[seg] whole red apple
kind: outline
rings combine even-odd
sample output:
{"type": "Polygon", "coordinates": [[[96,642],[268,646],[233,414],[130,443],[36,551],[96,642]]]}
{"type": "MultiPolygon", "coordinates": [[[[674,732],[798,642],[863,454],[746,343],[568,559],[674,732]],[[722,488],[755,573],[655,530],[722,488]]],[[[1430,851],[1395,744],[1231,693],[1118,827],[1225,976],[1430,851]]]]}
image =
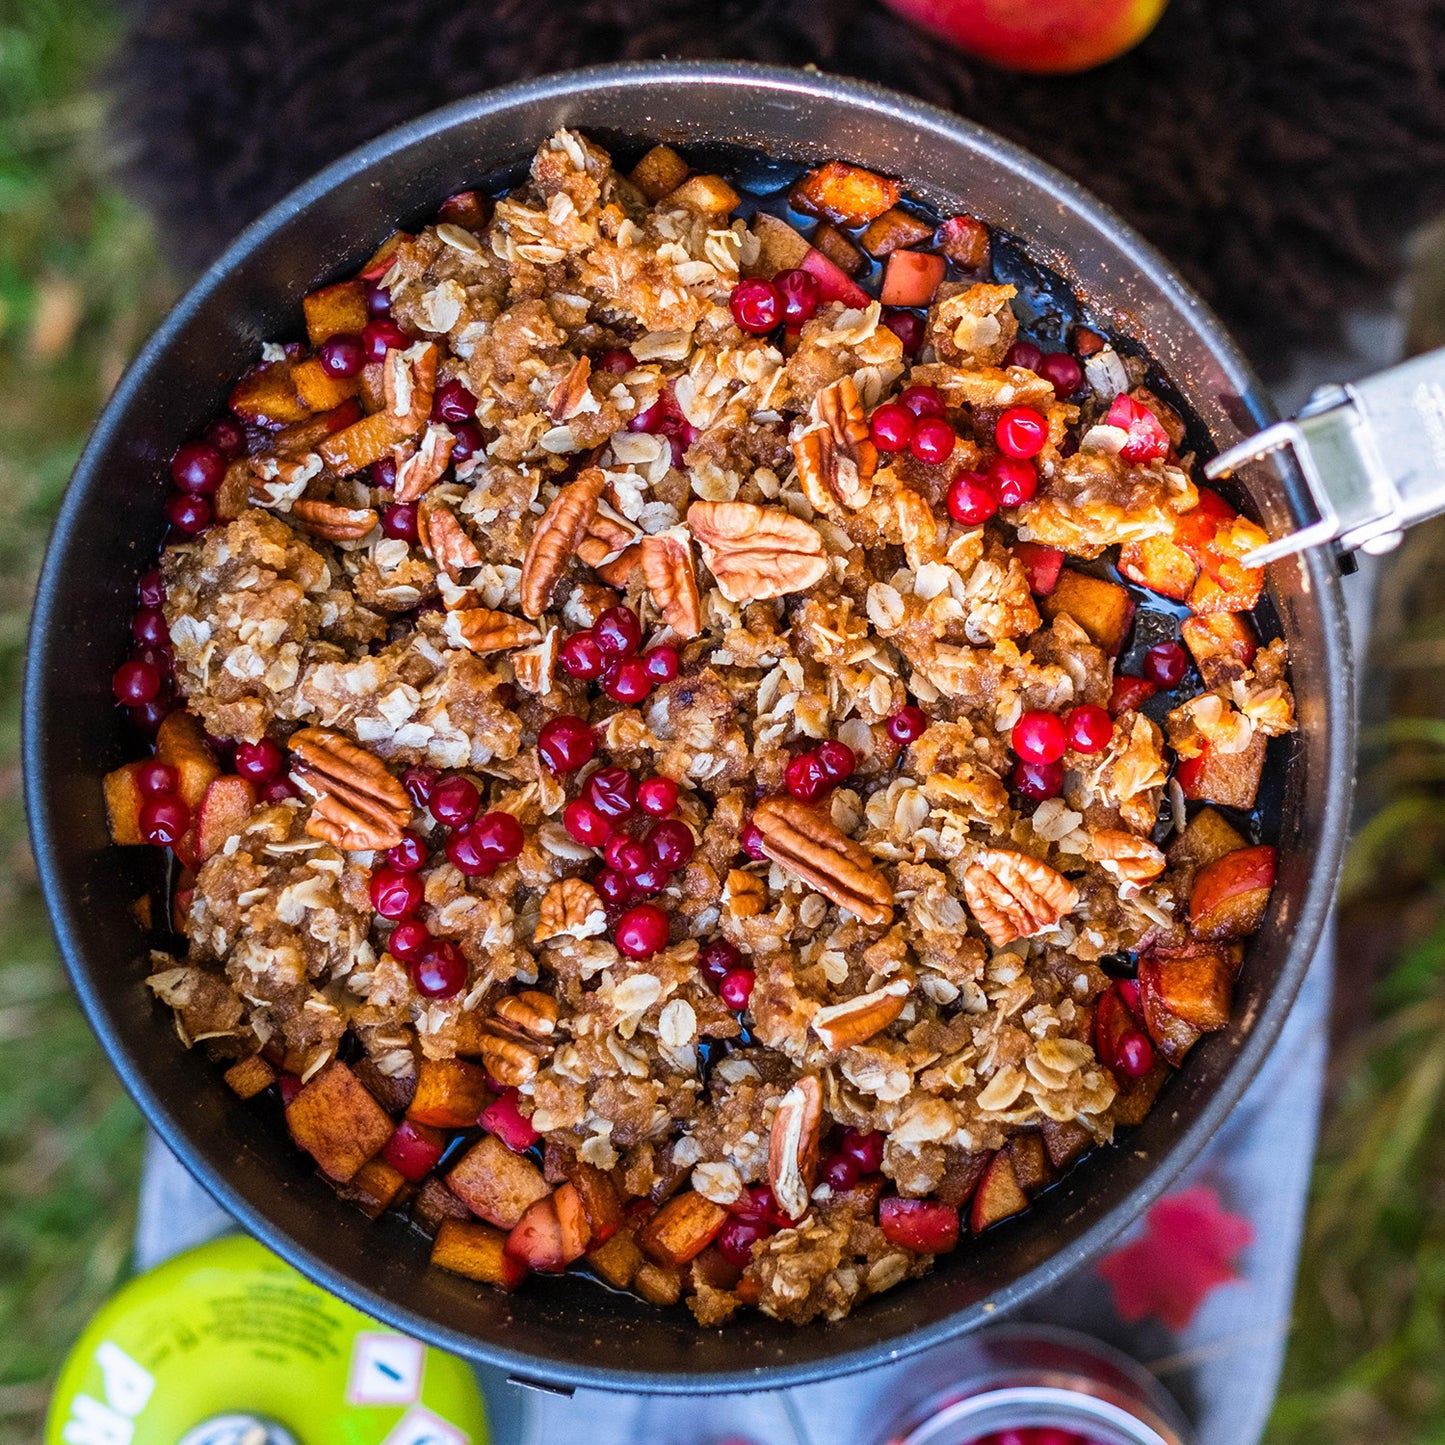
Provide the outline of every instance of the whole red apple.
{"type": "Polygon", "coordinates": [[[891,9],[960,49],[1007,68],[1036,73],[1078,72],[1114,59],[1143,39],[1157,22],[1168,0],[883,0],[891,9]]]}

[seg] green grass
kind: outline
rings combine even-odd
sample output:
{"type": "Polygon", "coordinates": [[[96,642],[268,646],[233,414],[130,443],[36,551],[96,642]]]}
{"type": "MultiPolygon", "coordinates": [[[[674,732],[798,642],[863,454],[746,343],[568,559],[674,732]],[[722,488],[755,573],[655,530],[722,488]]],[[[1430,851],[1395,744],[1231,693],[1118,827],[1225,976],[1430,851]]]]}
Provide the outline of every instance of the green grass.
{"type": "Polygon", "coordinates": [[[46,923],[25,841],[18,768],[19,691],[30,598],[50,521],[86,431],[129,355],[158,317],[172,285],[158,259],[149,224],[107,181],[97,72],[114,39],[115,15],[105,0],[12,0],[0,10],[0,501],[0,1341],[0,1442],[38,1439],[49,1375],[84,1321],[125,1275],[142,1139],[140,1121],[94,1042],[72,998],[46,923]]]}
{"type": "MultiPolygon", "coordinates": [[[[85,431],[128,357],[159,317],[172,289],[145,218],[108,183],[99,72],[117,27],[110,0],[9,0],[0,12],[0,795],[0,1342],[0,1445],[37,1438],[51,1373],[84,1321],[126,1273],[142,1128],[74,1006],[49,935],[25,845],[18,777],[18,690],[30,596],[48,525],[85,431]]],[[[1445,1444],[1445,807],[1445,709],[1436,698],[1445,640],[1445,531],[1414,546],[1423,585],[1375,651],[1376,660],[1399,665],[1392,686],[1409,720],[1376,737],[1375,806],[1348,865],[1345,959],[1379,958],[1378,980],[1358,967],[1341,975],[1350,1015],[1367,1021],[1345,1038],[1336,1058],[1334,1103],[1318,1165],[1294,1331],[1270,1439],[1278,1445],[1445,1444]]],[[[1428,314],[1415,317],[1418,335],[1445,334],[1441,285],[1428,314]]]]}

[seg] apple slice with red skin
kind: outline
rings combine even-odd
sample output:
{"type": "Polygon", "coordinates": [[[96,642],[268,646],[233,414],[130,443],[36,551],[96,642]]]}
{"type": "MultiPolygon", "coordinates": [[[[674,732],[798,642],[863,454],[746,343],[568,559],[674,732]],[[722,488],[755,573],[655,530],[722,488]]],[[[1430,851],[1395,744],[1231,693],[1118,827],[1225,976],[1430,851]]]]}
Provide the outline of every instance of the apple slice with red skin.
{"type": "Polygon", "coordinates": [[[957,1246],[960,1230],[959,1208],[935,1199],[920,1199],[892,1196],[879,1201],[879,1228],[889,1241],[921,1254],[935,1254],[949,1251],[957,1246]]]}
{"type": "Polygon", "coordinates": [[[1275,881],[1277,850],[1267,844],[1236,850],[1203,867],[1196,877],[1190,901],[1190,931],[1197,939],[1219,940],[1245,937],[1255,932],[1263,921],[1275,881]]]}
{"type": "MultiPolygon", "coordinates": [[[[1148,961],[1151,986],[1160,1006],[1200,1031],[1208,1032],[1224,1027],[1229,1019],[1235,968],[1226,945],[1195,945],[1176,951],[1155,953],[1148,961]]],[[[1141,1002],[1143,994],[1141,967],[1141,1002]]]]}
{"type": "Polygon", "coordinates": [[[140,830],[140,813],[146,799],[140,790],[138,778],[144,762],[126,763],[103,778],[104,799],[112,841],[124,845],[140,845],[147,842],[140,830]]]}
{"type": "Polygon", "coordinates": [[[1038,543],[1016,542],[1013,548],[1013,555],[1024,569],[1031,593],[1037,596],[1047,596],[1057,585],[1065,557],[1062,549],[1038,543]]]}
{"type": "Polygon", "coordinates": [[[849,308],[863,310],[872,302],[870,296],[830,260],[815,248],[810,248],[799,264],[799,268],[811,274],[818,284],[819,294],[824,302],[840,302],[849,308]]]}
{"type": "Polygon", "coordinates": [[[537,1143],[540,1136],[527,1118],[520,1113],[516,1089],[508,1089],[480,1111],[477,1121],[481,1127],[498,1138],[517,1154],[524,1154],[537,1143]]]}
{"type": "Polygon", "coordinates": [[[1056,1171],[1065,1169],[1085,1152],[1091,1145],[1093,1137],[1083,1126],[1075,1122],[1058,1122],[1046,1117],[1039,1122],[1039,1129],[1051,1164],[1056,1171]]]}
{"type": "Polygon", "coordinates": [[[1037,1130],[1028,1130],[1011,1137],[1007,1146],[1014,1175],[1022,1191],[1031,1196],[1052,1182],[1053,1172],[1042,1137],[1037,1130]]]}
{"type": "Polygon", "coordinates": [[[509,1233],[505,1248],[505,1254],[539,1272],[560,1272],[585,1253],[590,1234],[577,1192],[570,1184],[564,1184],[553,1193],[532,1203],[509,1233]]]}
{"type": "Polygon", "coordinates": [[[1158,690],[1157,685],[1148,679],[1125,675],[1114,677],[1108,709],[1110,715],[1117,718],[1123,711],[1138,711],[1158,690]]]}
{"type": "Polygon", "coordinates": [[[1170,1064],[1178,1069],[1187,1053],[1205,1032],[1172,1012],[1162,1001],[1160,989],[1160,960],[1156,958],[1141,958],[1138,969],[1142,1014],[1150,1037],[1158,1053],[1170,1064]]]}
{"type": "Polygon", "coordinates": [[[1016,1177],[1008,1150],[1003,1148],[993,1155],[974,1195],[970,1212],[970,1229],[976,1234],[1026,1209],[1028,1201],[1016,1177]]]}
{"type": "Polygon", "coordinates": [[[1114,1072],[1120,1044],[1126,1034],[1139,1031],[1140,1021],[1133,1013],[1116,987],[1112,987],[1099,997],[1095,1007],[1093,1039],[1096,1054],[1105,1067],[1114,1072]]]}
{"type": "Polygon", "coordinates": [[[529,1271],[525,1263],[506,1252],[507,1236],[495,1227],[482,1223],[445,1218],[439,1222],[430,1260],[434,1265],[465,1277],[510,1291],[523,1283],[529,1271]]]}
{"type": "Polygon", "coordinates": [[[424,1178],[439,1162],[446,1148],[447,1138],[440,1130],[404,1118],[381,1153],[382,1157],[407,1180],[414,1183],[424,1178]]]}
{"type": "Polygon", "coordinates": [[[570,1156],[562,1165],[566,1174],[568,1183],[576,1192],[581,1201],[590,1231],[592,1245],[603,1243],[621,1226],[624,1216],[622,1199],[610,1173],[570,1156]]]}
{"type": "Polygon", "coordinates": [[[256,806],[256,788],[250,780],[236,775],[222,775],[210,784],[202,800],[196,822],[196,854],[201,863],[221,850],[230,837],[239,834],[256,806]]]}
{"type": "Polygon", "coordinates": [[[987,1152],[971,1153],[949,1150],[949,1162],[935,1190],[935,1196],[945,1203],[961,1208],[971,1200],[992,1156],[987,1152]]]}
{"type": "Polygon", "coordinates": [[[925,307],[930,305],[946,270],[945,259],[940,255],[899,249],[891,253],[888,259],[879,299],[884,306],[912,307],[925,307]]]}

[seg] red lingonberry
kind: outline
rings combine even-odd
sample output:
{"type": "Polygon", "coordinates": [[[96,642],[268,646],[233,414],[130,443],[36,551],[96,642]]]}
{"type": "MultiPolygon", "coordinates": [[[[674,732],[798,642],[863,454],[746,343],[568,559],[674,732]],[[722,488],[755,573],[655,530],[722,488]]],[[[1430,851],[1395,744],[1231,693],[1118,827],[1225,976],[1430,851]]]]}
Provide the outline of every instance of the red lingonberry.
{"type": "Polygon", "coordinates": [[[946,503],[950,516],[961,526],[979,526],[997,514],[999,499],[988,477],[976,471],[959,471],[952,480],[946,496],[946,503]]]}
{"type": "Polygon", "coordinates": [[[842,1151],[857,1162],[862,1174],[876,1174],[882,1167],[886,1138],[881,1131],[860,1131],[850,1127],[844,1129],[841,1145],[842,1151]]]}
{"type": "Polygon", "coordinates": [[[1014,769],[1013,780],[1014,786],[1021,795],[1033,801],[1043,801],[1058,795],[1063,788],[1064,770],[1061,762],[1043,764],[1027,762],[1021,760],[1014,769]]]}
{"type": "Polygon", "coordinates": [[[586,799],[593,807],[608,819],[619,819],[628,816],[636,806],[638,795],[636,779],[630,772],[620,766],[610,766],[597,769],[586,782],[586,799]]]}
{"type": "Polygon", "coordinates": [[[460,775],[451,775],[436,783],[431,791],[429,807],[437,821],[450,828],[464,828],[475,818],[480,804],[480,792],[470,779],[460,775]]]}
{"type": "Polygon", "coordinates": [[[789,269],[777,273],[773,278],[773,283],[781,295],[783,306],[782,318],[788,326],[800,326],[813,317],[821,301],[821,295],[817,280],[811,273],[800,269],[789,269]]]}
{"type": "Polygon", "coordinates": [[[241,741],[235,747],[234,764],[236,772],[258,784],[264,784],[280,773],[285,765],[284,756],[278,744],[267,736],[255,741],[241,741]]]}
{"type": "Polygon", "coordinates": [[[615,907],[621,907],[632,901],[634,894],[633,884],[626,875],[610,868],[604,868],[593,878],[593,885],[605,904],[615,907]]]}
{"type": "Polygon", "coordinates": [[[742,830],[739,840],[740,850],[755,861],[764,861],[767,857],[763,844],[763,835],[755,823],[748,822],[742,830]]]}
{"type": "Polygon", "coordinates": [[[366,324],[361,335],[361,341],[367,360],[373,362],[384,362],[388,350],[407,350],[411,344],[411,338],[393,321],[388,318],[376,318],[366,324]]]}
{"type": "Polygon", "coordinates": [[[227,463],[219,449],[205,442],[193,441],[183,444],[174,454],[171,464],[171,474],[176,485],[182,492],[205,495],[213,494],[219,487],[225,475],[227,463]]]}
{"type": "Polygon", "coordinates": [[[946,406],[941,395],[935,388],[925,385],[914,385],[905,389],[898,398],[899,404],[918,418],[932,417],[941,418],[946,414],[946,406]]]}
{"type": "Polygon", "coordinates": [[[451,462],[455,466],[467,461],[480,454],[485,446],[485,438],[481,428],[474,420],[452,426],[453,444],[451,462]]]}
{"type": "Polygon", "coordinates": [[[668,915],[653,904],[640,904],[630,909],[619,918],[614,929],[614,940],[620,952],[631,958],[650,957],[666,945],[669,933],[668,915]]]}
{"type": "Polygon", "coordinates": [[[619,375],[625,374],[636,366],[636,360],[630,351],[619,348],[609,348],[601,353],[597,361],[597,369],[619,375]]]}
{"type": "Polygon", "coordinates": [[[822,1162],[820,1169],[822,1179],[835,1190],[840,1192],[852,1189],[858,1182],[861,1170],[857,1160],[847,1153],[839,1153],[829,1157],[822,1162]]]}
{"type": "Polygon", "coordinates": [[[152,568],[141,575],[138,584],[138,600],[142,607],[159,609],[165,604],[166,592],[160,568],[152,568]]]}
{"type": "Polygon", "coordinates": [[[198,535],[210,526],[213,518],[213,508],[207,496],[179,492],[169,495],[164,505],[165,514],[171,526],[184,535],[198,535]]]}
{"type": "Polygon", "coordinates": [[[445,852],[448,860],[461,872],[468,877],[488,877],[495,871],[498,861],[495,856],[485,853],[481,848],[470,827],[454,829],[446,839],[445,852]]]}
{"type": "Polygon", "coordinates": [[[435,389],[431,414],[432,418],[450,425],[463,423],[475,417],[477,409],[477,398],[459,378],[449,378],[435,389]]]}
{"type": "Polygon", "coordinates": [[[1033,369],[1051,383],[1058,398],[1065,399],[1074,394],[1083,383],[1083,369],[1075,359],[1066,352],[1056,352],[1044,357],[1039,365],[1033,369]]]}
{"type": "Polygon", "coordinates": [[[1000,450],[1011,458],[1029,459],[1039,454],[1048,440],[1048,422],[1036,409],[1025,406],[1014,406],[1005,410],[995,425],[995,440],[1000,450]]]}
{"type": "Polygon", "coordinates": [[[655,686],[674,680],[678,675],[680,668],[680,662],[677,649],[669,645],[659,645],[651,648],[642,656],[641,660],[647,676],[655,686]]]}
{"type": "Polygon", "coordinates": [[[737,1269],[745,1269],[751,1263],[754,1245],[768,1237],[771,1232],[761,1220],[738,1217],[727,1219],[715,1240],[716,1247],[725,1260],[737,1269]]]}
{"type": "Polygon", "coordinates": [[[660,864],[650,860],[646,866],[634,874],[630,875],[635,894],[639,898],[654,895],[667,887],[671,879],[671,873],[660,864]]]}
{"type": "Polygon", "coordinates": [[[1037,491],[1038,483],[1037,469],[1031,461],[1000,455],[990,463],[987,476],[1001,507],[1017,507],[1033,499],[1037,491]]]}
{"type": "Polygon", "coordinates": [[[940,465],[948,461],[954,450],[957,438],[952,426],[943,418],[933,417],[923,417],[916,423],[909,441],[909,452],[920,462],[931,465],[940,465]]]}
{"type": "Polygon", "coordinates": [[[879,451],[892,454],[903,451],[908,447],[917,420],[913,413],[897,403],[891,401],[876,408],[869,419],[870,437],[879,451]]]}
{"type": "Polygon", "coordinates": [[[402,783],[413,803],[419,808],[428,807],[434,790],[440,778],[439,770],[425,765],[416,765],[406,769],[402,776],[402,783]]]}
{"type": "Polygon", "coordinates": [[[425,840],[415,830],[408,828],[403,830],[400,841],[389,849],[385,856],[389,867],[399,872],[408,873],[419,871],[428,861],[428,850],[425,840]]]}
{"type": "Polygon", "coordinates": [[[396,487],[397,467],[394,456],[387,455],[370,464],[368,472],[372,485],[385,490],[392,490],[396,487]]]}
{"type": "Polygon", "coordinates": [[[720,983],[723,977],[741,964],[741,954],[735,946],[723,939],[716,939],[702,948],[698,956],[698,966],[701,973],[715,985],[720,983]]]}
{"type": "Polygon", "coordinates": [[[1145,653],[1143,660],[1144,675],[1159,687],[1167,690],[1176,687],[1183,681],[1189,666],[1189,657],[1183,646],[1176,641],[1165,641],[1150,647],[1145,653]]]}
{"type": "Polygon", "coordinates": [[[929,721],[927,714],[920,708],[909,703],[901,708],[887,719],[886,728],[889,738],[897,745],[904,746],[916,741],[928,727],[929,721]]]}
{"type": "Polygon", "coordinates": [[[144,762],[137,768],[135,778],[138,789],[145,796],[167,796],[177,792],[179,785],[179,775],[176,768],[153,758],[144,762]]]}
{"type": "Polygon", "coordinates": [[[383,535],[392,539],[402,540],[410,544],[416,544],[419,539],[418,514],[416,505],[409,503],[392,503],[384,508],[381,514],[380,522],[383,535]]]}
{"type": "Polygon", "coordinates": [[[789,794],[803,802],[808,803],[816,801],[828,790],[830,783],[816,752],[812,751],[794,756],[785,768],[784,781],[789,794]]]}
{"type": "Polygon", "coordinates": [[[394,957],[404,962],[409,962],[418,956],[421,950],[431,939],[430,933],[424,924],[414,920],[404,920],[395,926],[388,941],[388,948],[394,957]]]}
{"type": "Polygon", "coordinates": [[[448,998],[458,993],[467,982],[468,972],[466,959],[457,944],[449,940],[434,939],[423,946],[411,963],[409,971],[414,985],[423,996],[431,998],[448,998]]]}
{"type": "Polygon", "coordinates": [[[525,835],[522,825],[513,814],[500,810],[495,810],[484,814],[469,826],[468,831],[479,854],[498,864],[512,861],[520,855],[525,843],[525,835]]]}
{"type": "Polygon", "coordinates": [[[641,641],[641,626],[637,614],[628,607],[620,606],[606,609],[594,624],[593,633],[602,652],[611,658],[629,657],[637,652],[641,641]]]}
{"type": "Polygon", "coordinates": [[[130,660],[120,666],[112,676],[112,691],[117,701],[125,706],[137,707],[148,703],[155,699],[161,688],[162,679],[159,670],[151,663],[139,660],[130,660]]]}
{"type": "Polygon", "coordinates": [[[603,850],[604,860],[609,868],[630,879],[647,867],[650,861],[648,851],[640,841],[619,830],[609,836],[603,850]]]}
{"type": "Polygon", "coordinates": [[[836,739],[826,739],[817,749],[818,761],[827,780],[833,784],[839,784],[851,777],[857,766],[857,758],[852,748],[836,739]]]}
{"type": "Polygon", "coordinates": [[[605,844],[611,831],[611,825],[606,816],[589,802],[579,799],[567,804],[563,811],[563,823],[569,835],[579,842],[589,847],[600,848],[605,844]]]}
{"type": "Polygon", "coordinates": [[[328,338],[318,347],[317,358],[323,370],[332,377],[345,379],[359,375],[366,363],[366,352],[360,334],[339,333],[328,338]]]}
{"type": "Polygon", "coordinates": [[[695,852],[696,842],[691,830],[685,823],[677,819],[666,819],[655,824],[646,835],[646,846],[651,859],[670,872],[674,872],[686,866],[695,852]]]}
{"type": "Polygon", "coordinates": [[[582,680],[590,680],[603,676],[607,663],[607,658],[592,631],[583,630],[572,634],[561,645],[558,655],[563,670],[570,676],[582,680]]]}
{"type": "Polygon", "coordinates": [[[719,996],[726,1006],[735,1011],[743,1011],[747,1006],[757,978],[754,971],[747,968],[737,968],[727,973],[720,982],[718,988],[719,996]]]}
{"type": "Polygon", "coordinates": [[[1013,750],[1025,762],[1041,764],[1053,763],[1062,757],[1066,749],[1067,741],[1064,725],[1058,715],[1045,711],[1036,709],[1026,711],[1014,725],[1011,735],[1013,750]]]}
{"type": "Polygon", "coordinates": [[[228,459],[235,459],[244,453],[246,446],[246,437],[244,429],[236,419],[228,417],[218,417],[206,426],[201,439],[214,447],[228,459]]]}
{"type": "Polygon", "coordinates": [[[596,750],[596,736],[583,718],[564,713],[549,719],[538,733],[538,750],[543,762],[553,773],[564,774],[578,770],[590,761],[596,750]]]}
{"type": "Polygon", "coordinates": [[[754,277],[740,281],[733,289],[730,299],[730,309],[734,320],[741,330],[753,335],[764,335],[771,331],[784,320],[786,301],[777,285],[767,279],[754,277]]]}
{"type": "Polygon", "coordinates": [[[652,694],[653,682],[648,672],[647,664],[641,658],[628,658],[618,663],[608,671],[603,680],[602,691],[611,700],[627,706],[642,702],[652,694]]]}
{"type": "Polygon", "coordinates": [[[167,649],[170,644],[169,630],[163,613],[159,607],[142,607],[132,616],[131,627],[132,636],[136,642],[147,648],[167,649]]]}
{"type": "Polygon", "coordinates": [[[147,798],[140,808],[138,823],[140,832],[145,841],[155,846],[173,846],[183,838],[190,825],[191,816],[189,807],[179,796],[168,794],[163,796],[147,798]]]}
{"type": "Polygon", "coordinates": [[[1142,1078],[1154,1065],[1154,1051],[1148,1037],[1139,1031],[1132,1030],[1123,1034],[1118,1040],[1115,1053],[1115,1067],[1131,1079],[1142,1078]]]}
{"type": "Polygon", "coordinates": [[[1017,340],[1010,347],[1004,358],[1004,366],[1009,367],[1018,367],[1037,372],[1039,365],[1043,358],[1043,353],[1038,346],[1028,340],[1017,340]]]}
{"type": "Polygon", "coordinates": [[[922,348],[926,334],[926,327],[923,317],[915,312],[899,309],[887,308],[884,313],[884,325],[898,336],[906,355],[914,355],[922,348]]]}
{"type": "Polygon", "coordinates": [[[372,875],[369,885],[369,894],[373,909],[382,917],[395,920],[402,920],[414,914],[424,900],[424,882],[416,873],[400,872],[391,868],[382,868],[372,875]]]}

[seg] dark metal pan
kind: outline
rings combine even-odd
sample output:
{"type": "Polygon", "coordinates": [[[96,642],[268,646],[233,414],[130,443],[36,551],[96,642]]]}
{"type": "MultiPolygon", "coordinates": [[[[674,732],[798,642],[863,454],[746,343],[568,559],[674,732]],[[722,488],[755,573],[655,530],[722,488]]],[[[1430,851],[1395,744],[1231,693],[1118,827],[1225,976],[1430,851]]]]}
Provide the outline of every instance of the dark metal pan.
{"type": "MultiPolygon", "coordinates": [[[[1081,1265],[1158,1196],[1219,1127],[1276,1038],[1326,919],[1346,830],[1353,769],[1351,670],[1337,575],[1323,553],[1288,558],[1271,569],[1271,596],[1290,645],[1301,726],[1283,776],[1279,884],[1265,929],[1250,945],[1231,1027],[1202,1041],[1125,1147],[1097,1151],[1024,1215],[960,1249],[928,1277],[873,1300],[840,1324],[794,1329],[755,1315],[724,1331],[700,1332],[685,1311],[664,1312],[576,1280],[537,1281],[511,1298],[426,1267],[426,1242],[399,1219],[372,1223],[331,1193],[273,1123],[234,1101],[206,1060],[179,1047],[168,1016],[143,988],[146,942],[129,904],[158,879],[152,853],[108,846],[99,777],[127,757],[126,727],[108,692],[136,574],[160,545],[163,522],[156,479],[176,445],[216,410],[263,340],[295,329],[302,293],[358,265],[384,236],[464,186],[515,181],[540,138],[566,124],[621,149],[656,140],[806,163],[837,156],[903,177],[924,198],[1001,224],[1067,277],[1098,314],[1149,349],[1179,386],[1217,450],[1227,448],[1272,419],[1270,404],[1222,328],[1155,252],[1086,192],[1025,153],[957,117],[876,88],[817,74],[734,64],[643,63],[558,75],[462,101],[379,138],[326,170],[248,228],[181,301],[129,370],[98,422],[66,495],[46,562],[33,621],[24,706],[26,783],[34,848],[56,932],[89,1019],[146,1117],[197,1177],[244,1226],[320,1283],[387,1323],[463,1355],[554,1385],[690,1392],[795,1384],[878,1364],[977,1327],[1081,1265]]],[[[1253,508],[1276,536],[1303,520],[1305,491],[1296,474],[1243,476],[1253,508]]]]}

